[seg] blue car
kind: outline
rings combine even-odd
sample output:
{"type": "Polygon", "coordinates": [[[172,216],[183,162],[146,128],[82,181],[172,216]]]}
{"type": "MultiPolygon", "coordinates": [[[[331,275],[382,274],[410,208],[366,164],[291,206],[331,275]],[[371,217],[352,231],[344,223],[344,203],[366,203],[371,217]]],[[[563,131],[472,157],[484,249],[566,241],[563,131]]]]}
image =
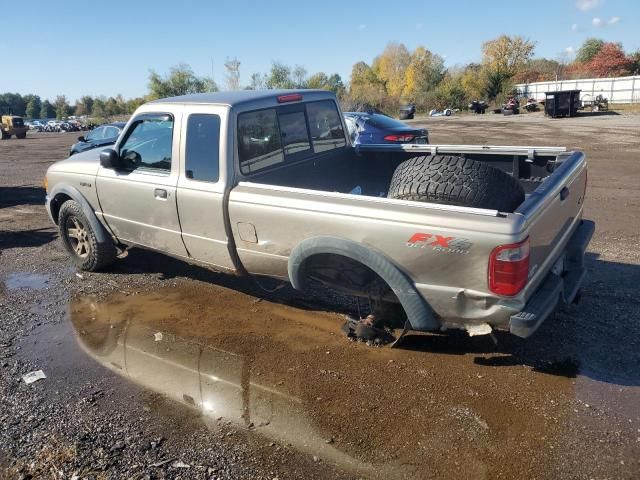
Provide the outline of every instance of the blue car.
{"type": "Polygon", "coordinates": [[[366,144],[404,143],[425,144],[429,143],[427,130],[414,128],[400,121],[378,113],[354,112],[344,112],[345,122],[354,145],[366,144]]]}

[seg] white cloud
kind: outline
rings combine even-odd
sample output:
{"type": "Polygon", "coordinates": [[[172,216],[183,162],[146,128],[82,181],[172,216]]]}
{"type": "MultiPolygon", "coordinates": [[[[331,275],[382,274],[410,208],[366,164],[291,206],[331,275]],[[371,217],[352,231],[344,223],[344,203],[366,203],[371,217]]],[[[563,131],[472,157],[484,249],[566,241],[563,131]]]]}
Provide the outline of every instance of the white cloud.
{"type": "Polygon", "coordinates": [[[619,22],[620,22],[621,18],[622,17],[614,16],[613,17],[612,16],[608,22],[609,25],[613,25],[619,22]]]}
{"type": "Polygon", "coordinates": [[[574,32],[578,31],[578,24],[575,23],[571,25],[571,30],[574,32]]]}
{"type": "Polygon", "coordinates": [[[575,50],[573,46],[569,46],[564,49],[565,54],[569,55],[567,56],[572,56],[575,54],[575,50]]]}
{"type": "Polygon", "coordinates": [[[601,27],[603,24],[603,20],[599,17],[594,17],[592,20],[592,25],[595,27],[601,27]]]}
{"type": "Polygon", "coordinates": [[[361,31],[365,29],[366,29],[366,25],[364,24],[360,24],[358,28],[361,31]]]}
{"type": "Polygon", "coordinates": [[[579,10],[584,11],[588,11],[593,9],[597,7],[601,4],[601,0],[576,0],[576,6],[579,10]]]}

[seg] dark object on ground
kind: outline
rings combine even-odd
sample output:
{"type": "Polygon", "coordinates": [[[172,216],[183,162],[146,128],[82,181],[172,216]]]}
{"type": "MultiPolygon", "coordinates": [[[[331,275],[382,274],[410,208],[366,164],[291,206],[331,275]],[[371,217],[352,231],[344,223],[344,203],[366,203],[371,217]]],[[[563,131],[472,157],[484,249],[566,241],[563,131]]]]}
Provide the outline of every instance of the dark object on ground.
{"type": "Polygon", "coordinates": [[[416,112],[416,108],[414,104],[409,104],[400,108],[400,119],[403,120],[409,119],[413,119],[416,112]]]}
{"type": "Polygon", "coordinates": [[[470,103],[468,107],[473,113],[478,114],[485,114],[486,110],[487,110],[488,106],[485,101],[481,101],[475,100],[470,103]]]}
{"type": "Polygon", "coordinates": [[[493,209],[505,212],[512,212],[524,201],[525,193],[519,182],[508,174],[484,163],[460,157],[445,155],[416,156],[400,164],[394,172],[389,189],[388,198],[418,201],[481,208],[493,209]]]}
{"type": "Polygon", "coordinates": [[[534,98],[530,98],[524,106],[524,109],[528,112],[533,112],[538,111],[538,103],[534,98]]]}
{"type": "Polygon", "coordinates": [[[514,97],[510,97],[506,103],[502,105],[502,113],[505,115],[510,115],[519,114],[519,106],[520,108],[519,101],[514,97]]]}
{"type": "Polygon", "coordinates": [[[396,339],[385,328],[378,326],[374,316],[370,315],[363,319],[357,319],[348,315],[346,322],[341,328],[350,340],[356,340],[363,341],[370,345],[382,345],[393,342],[396,339]]]}
{"type": "MultiPolygon", "coordinates": [[[[582,105],[582,109],[590,108],[590,112],[608,111],[608,99],[599,93],[594,100],[583,99],[581,103],[582,105]]],[[[590,95],[589,98],[593,98],[590,95]]]]}
{"type": "Polygon", "coordinates": [[[546,92],[545,109],[545,114],[553,118],[564,117],[571,117],[576,116],[581,105],[580,100],[580,94],[581,90],[567,90],[563,91],[546,92]]]}

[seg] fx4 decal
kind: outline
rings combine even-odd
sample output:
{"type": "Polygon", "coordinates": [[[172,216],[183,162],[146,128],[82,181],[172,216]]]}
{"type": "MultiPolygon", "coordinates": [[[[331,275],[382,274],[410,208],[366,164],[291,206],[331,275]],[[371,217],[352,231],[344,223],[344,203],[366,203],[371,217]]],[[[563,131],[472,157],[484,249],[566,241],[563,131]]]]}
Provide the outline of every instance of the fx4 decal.
{"type": "Polygon", "coordinates": [[[428,233],[416,233],[408,239],[407,244],[408,247],[425,249],[424,248],[432,249],[437,252],[463,254],[468,254],[472,244],[468,239],[428,233]]]}

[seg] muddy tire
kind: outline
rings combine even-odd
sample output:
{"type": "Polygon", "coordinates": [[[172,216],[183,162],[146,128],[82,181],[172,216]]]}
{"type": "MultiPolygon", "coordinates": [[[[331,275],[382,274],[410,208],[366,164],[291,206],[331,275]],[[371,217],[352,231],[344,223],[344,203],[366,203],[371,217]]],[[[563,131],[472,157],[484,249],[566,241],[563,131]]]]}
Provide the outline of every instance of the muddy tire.
{"type": "Polygon", "coordinates": [[[16,137],[19,139],[25,139],[27,135],[26,132],[24,133],[16,134],[16,137]]]}
{"type": "Polygon", "coordinates": [[[70,200],[61,205],[58,217],[58,228],[64,245],[78,268],[85,271],[97,271],[113,263],[116,257],[116,247],[111,243],[99,243],[90,223],[77,202],[70,200]]]}
{"type": "Polygon", "coordinates": [[[393,174],[388,194],[388,198],[499,210],[503,212],[512,212],[524,201],[525,193],[520,183],[508,174],[481,162],[454,156],[442,155],[414,157],[400,164],[393,174]]]}
{"type": "Polygon", "coordinates": [[[2,132],[1,137],[0,137],[2,140],[6,140],[10,139],[11,135],[5,132],[2,132]]]}

